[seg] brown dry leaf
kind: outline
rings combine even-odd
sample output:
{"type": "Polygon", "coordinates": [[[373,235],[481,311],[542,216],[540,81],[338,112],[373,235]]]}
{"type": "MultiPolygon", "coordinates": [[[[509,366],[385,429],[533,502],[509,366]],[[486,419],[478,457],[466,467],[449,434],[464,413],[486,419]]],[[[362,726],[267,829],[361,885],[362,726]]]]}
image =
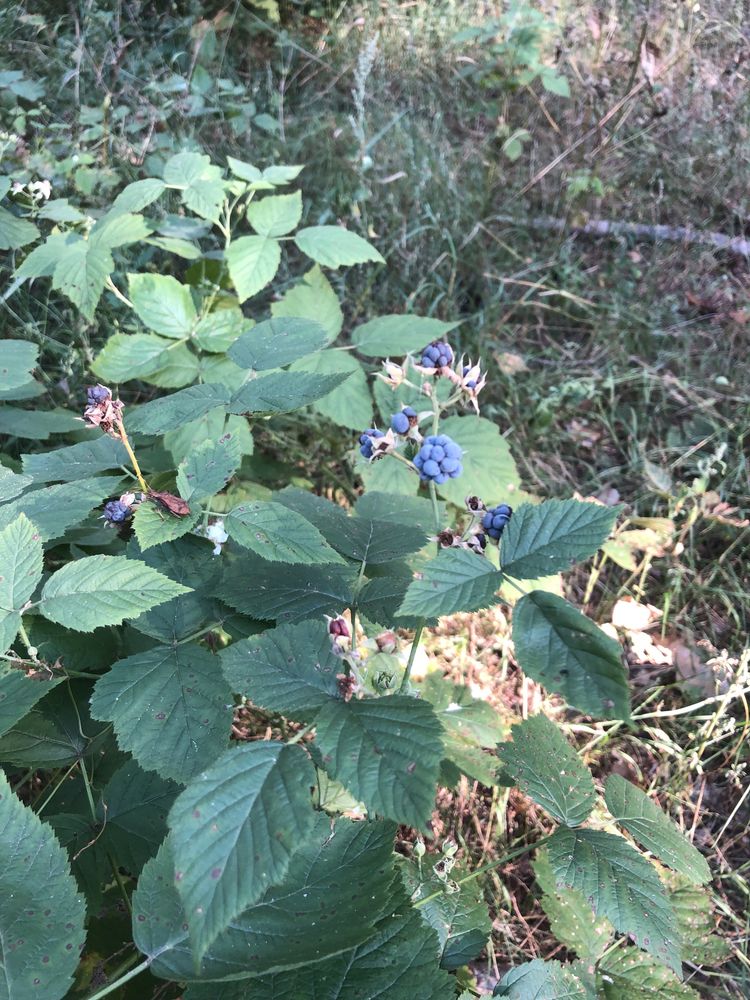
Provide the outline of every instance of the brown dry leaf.
{"type": "Polygon", "coordinates": [[[510,352],[498,352],[494,355],[500,370],[505,375],[512,376],[529,370],[522,356],[518,354],[510,352]]]}
{"type": "Polygon", "coordinates": [[[631,597],[626,597],[617,601],[613,608],[611,618],[613,626],[631,631],[638,632],[645,630],[661,617],[661,611],[652,605],[640,603],[631,597]]]}

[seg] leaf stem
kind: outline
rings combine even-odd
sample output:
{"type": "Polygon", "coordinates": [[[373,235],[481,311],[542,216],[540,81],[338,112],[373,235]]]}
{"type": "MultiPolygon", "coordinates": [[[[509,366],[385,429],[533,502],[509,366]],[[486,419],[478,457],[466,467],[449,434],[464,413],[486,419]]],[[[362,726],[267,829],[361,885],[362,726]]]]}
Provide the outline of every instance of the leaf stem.
{"type": "Polygon", "coordinates": [[[408,684],[415,659],[417,651],[419,647],[421,636],[425,623],[424,619],[421,619],[416,629],[405,671],[399,689],[399,693],[404,692],[408,684]]]}
{"type": "Polygon", "coordinates": [[[86,1000],[101,1000],[149,968],[150,964],[150,960],[146,959],[134,968],[109,984],[101,990],[89,996],[86,1000]]]}
{"type": "MultiPolygon", "coordinates": [[[[107,849],[106,854],[110,864],[114,878],[130,915],[132,916],[132,905],[118,868],[116,861],[111,852],[107,849]]],[[[79,763],[94,826],[98,825],[98,819],[89,777],[83,759],[79,763]]]]}
{"type": "MultiPolygon", "coordinates": [[[[456,882],[460,886],[476,878],[485,873],[501,866],[516,858],[539,848],[551,839],[553,835],[547,835],[539,840],[507,853],[500,858],[476,869],[456,882]]],[[[414,903],[414,908],[420,908],[443,894],[443,890],[438,890],[414,903]]]]}
{"type": "MultiPolygon", "coordinates": [[[[428,488],[432,505],[433,516],[435,523],[435,531],[439,534],[441,530],[441,522],[438,499],[437,497],[436,486],[433,480],[430,480],[428,488]]],[[[438,542],[438,552],[440,547],[438,542]]]]}
{"type": "Polygon", "coordinates": [[[297,732],[291,739],[287,741],[287,745],[291,745],[295,744],[299,742],[310,732],[315,728],[315,723],[310,723],[302,729],[297,732]]]}
{"type": "Polygon", "coordinates": [[[142,491],[147,494],[149,488],[143,476],[139,465],[122,422],[118,421],[115,425],[118,431],[121,440],[125,447],[136,475],[142,491]]]}

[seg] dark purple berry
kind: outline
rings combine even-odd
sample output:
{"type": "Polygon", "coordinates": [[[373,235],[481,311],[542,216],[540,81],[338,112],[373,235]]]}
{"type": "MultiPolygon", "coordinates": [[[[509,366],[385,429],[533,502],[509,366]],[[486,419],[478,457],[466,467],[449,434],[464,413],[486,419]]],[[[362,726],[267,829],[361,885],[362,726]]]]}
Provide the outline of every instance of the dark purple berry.
{"type": "Polygon", "coordinates": [[[421,358],[421,365],[425,368],[433,368],[437,369],[449,366],[453,363],[454,357],[454,353],[451,347],[447,342],[441,341],[434,341],[423,350],[421,358]]]}
{"type": "Polygon", "coordinates": [[[329,634],[335,637],[341,637],[350,638],[350,633],[346,619],[339,617],[334,619],[330,620],[328,628],[329,634]]]}
{"type": "Polygon", "coordinates": [[[494,507],[488,509],[482,519],[482,526],[490,537],[495,540],[499,540],[512,515],[512,508],[506,504],[500,504],[494,507]]]}
{"type": "Polygon", "coordinates": [[[87,387],[87,404],[93,406],[111,399],[111,393],[109,389],[99,384],[87,387]]]}
{"type": "Polygon", "coordinates": [[[103,517],[108,523],[117,524],[121,523],[127,519],[132,513],[132,507],[118,500],[105,503],[103,517]]]}
{"type": "MultiPolygon", "coordinates": [[[[472,379],[465,383],[466,388],[472,389],[476,388],[477,383],[477,379],[472,379]]],[[[471,370],[471,366],[464,366],[463,371],[463,377],[465,378],[471,370]]]]}
{"type": "Polygon", "coordinates": [[[427,437],[413,461],[418,470],[423,481],[434,481],[438,486],[450,479],[458,477],[462,471],[461,459],[463,452],[458,444],[445,435],[432,435],[427,437]]]}
{"type": "Polygon", "coordinates": [[[417,424],[417,412],[411,407],[407,406],[402,408],[400,412],[392,416],[391,421],[391,426],[394,431],[399,434],[404,435],[408,433],[409,429],[417,424]]]}
{"type": "Polygon", "coordinates": [[[367,459],[372,458],[373,452],[373,439],[383,438],[385,436],[383,432],[376,429],[368,429],[361,434],[359,439],[360,445],[360,453],[367,459]]]}

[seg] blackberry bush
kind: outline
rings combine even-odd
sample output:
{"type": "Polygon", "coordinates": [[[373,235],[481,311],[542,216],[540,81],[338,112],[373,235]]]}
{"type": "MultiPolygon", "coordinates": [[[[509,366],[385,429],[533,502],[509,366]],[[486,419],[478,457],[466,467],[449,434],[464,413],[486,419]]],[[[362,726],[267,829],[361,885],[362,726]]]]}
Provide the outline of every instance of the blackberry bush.
{"type": "Polygon", "coordinates": [[[362,236],[338,226],[305,226],[300,191],[288,192],[301,168],[229,161],[226,170],[194,151],[168,158],[160,177],[145,177],[122,189],[104,215],[73,206],[52,223],[9,201],[7,235],[16,259],[15,284],[48,281],[94,325],[102,295],[117,317],[113,333],[91,363],[94,383],[68,409],[43,380],[38,346],[22,339],[3,340],[0,384],[5,427],[14,428],[0,456],[0,817],[6,851],[0,879],[3,996],[41,1000],[112,995],[137,977],[141,997],[166,989],[189,1000],[368,998],[454,1000],[471,979],[465,965],[483,950],[491,930],[481,876],[519,854],[535,852],[537,877],[570,962],[530,962],[509,971],[495,990],[499,996],[626,996],[644,980],[680,997],[691,994],[679,981],[686,944],[665,874],[636,845],[697,888],[711,877],[704,860],[643,791],[615,774],[599,786],[553,722],[541,715],[507,728],[490,706],[433,672],[418,683],[412,675],[421,635],[443,616],[512,603],[514,655],[523,671],[585,715],[628,723],[631,704],[619,646],[543,581],[594,554],[612,530],[617,510],[577,500],[539,502],[524,494],[505,437],[477,411],[486,376],[448,345],[449,323],[419,316],[377,316],[338,344],[344,320],[328,271],[383,259],[362,236]],[[457,785],[463,776],[487,786],[515,784],[549,816],[550,834],[484,866],[454,843],[435,844],[430,823],[438,785],[457,785]],[[328,497],[303,490],[305,461],[315,465],[317,432],[349,442],[353,491],[328,497]],[[275,484],[253,439],[274,439],[294,483],[275,484]],[[291,244],[290,270],[307,257],[312,265],[273,297],[266,294],[291,244]],[[415,831],[411,856],[393,852],[398,825],[415,831]],[[57,447],[32,447],[51,433],[63,440],[57,447]]]}

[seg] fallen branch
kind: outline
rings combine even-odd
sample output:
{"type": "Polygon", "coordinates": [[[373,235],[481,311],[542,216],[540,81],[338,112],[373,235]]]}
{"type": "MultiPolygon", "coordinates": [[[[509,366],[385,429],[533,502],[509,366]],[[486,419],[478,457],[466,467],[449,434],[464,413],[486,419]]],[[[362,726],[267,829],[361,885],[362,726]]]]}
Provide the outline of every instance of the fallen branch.
{"type": "Polygon", "coordinates": [[[572,225],[566,220],[548,217],[540,217],[522,220],[514,216],[492,216],[489,221],[518,224],[530,228],[599,236],[633,236],[646,239],[680,242],[688,244],[704,244],[750,257],[750,239],[738,236],[732,237],[719,232],[699,230],[688,226],[657,225],[593,219],[579,225],[572,225]]]}

